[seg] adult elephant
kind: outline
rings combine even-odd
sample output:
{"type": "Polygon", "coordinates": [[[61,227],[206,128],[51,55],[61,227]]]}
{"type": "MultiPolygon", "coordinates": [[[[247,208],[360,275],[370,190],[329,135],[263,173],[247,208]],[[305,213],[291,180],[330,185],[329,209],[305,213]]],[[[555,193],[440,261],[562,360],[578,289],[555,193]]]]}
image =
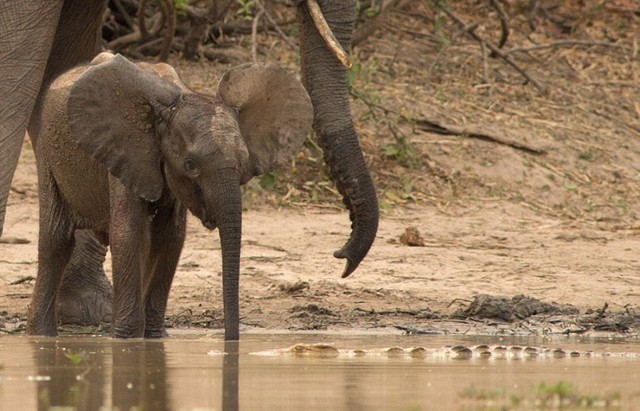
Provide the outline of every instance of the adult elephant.
{"type": "MultiPolygon", "coordinates": [[[[100,27],[107,0],[24,0],[3,2],[0,12],[0,94],[2,101],[0,108],[0,236],[2,231],[8,194],[26,129],[33,135],[38,135],[43,92],[58,75],[72,67],[91,59],[101,51],[100,27]]],[[[324,39],[332,32],[343,49],[349,48],[355,19],[355,0],[305,0],[298,3],[303,81],[314,106],[314,126],[333,179],[350,213],[352,231],[348,242],[333,255],[347,260],[343,277],[350,275],[366,255],[374,241],[378,224],[378,206],[374,186],[365,164],[353,123],[348,98],[346,69],[329,47],[333,41],[324,39]],[[318,6],[328,26],[317,26],[319,20],[311,14],[318,6]]],[[[63,322],[93,323],[110,318],[111,288],[102,269],[105,250],[89,232],[77,231],[74,252],[66,270],[63,283],[58,293],[59,314],[63,322]]],[[[31,140],[34,146],[39,142],[31,140]]]]}

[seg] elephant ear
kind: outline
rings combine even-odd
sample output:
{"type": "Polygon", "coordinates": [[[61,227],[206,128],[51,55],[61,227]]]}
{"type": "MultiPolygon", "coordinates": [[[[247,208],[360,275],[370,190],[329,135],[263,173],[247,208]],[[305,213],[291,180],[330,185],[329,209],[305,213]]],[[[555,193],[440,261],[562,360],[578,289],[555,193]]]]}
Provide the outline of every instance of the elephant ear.
{"type": "Polygon", "coordinates": [[[279,66],[271,64],[246,64],[233,68],[223,75],[218,86],[218,93],[223,102],[238,110],[238,118],[239,126],[249,152],[249,164],[242,177],[243,183],[255,176],[268,172],[286,163],[300,148],[312,126],[313,116],[313,108],[307,92],[295,76],[279,66]]]}
{"type": "Polygon", "coordinates": [[[142,69],[149,72],[154,73],[163,79],[173,83],[177,85],[181,89],[184,94],[190,93],[192,92],[182,81],[173,67],[168,64],[164,63],[157,63],[139,62],[135,64],[142,69]]]}
{"type": "Polygon", "coordinates": [[[178,101],[182,94],[178,85],[160,78],[154,73],[141,69],[119,54],[99,64],[91,65],[71,86],[67,105],[70,133],[80,146],[92,155],[129,189],[148,201],[155,201],[159,199],[164,185],[160,163],[161,159],[159,141],[155,134],[155,117],[162,113],[168,113],[170,107],[178,101]]]}

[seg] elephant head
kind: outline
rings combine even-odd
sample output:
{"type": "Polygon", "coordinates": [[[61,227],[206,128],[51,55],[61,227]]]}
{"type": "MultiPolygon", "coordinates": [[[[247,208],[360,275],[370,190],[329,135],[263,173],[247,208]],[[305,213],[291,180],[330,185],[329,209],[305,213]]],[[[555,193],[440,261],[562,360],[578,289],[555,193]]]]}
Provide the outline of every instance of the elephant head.
{"type": "Polygon", "coordinates": [[[167,65],[135,65],[120,55],[108,56],[103,53],[74,80],[69,90],[67,109],[70,133],[80,146],[92,155],[129,189],[149,202],[158,201],[166,188],[210,229],[218,227],[221,242],[223,262],[223,280],[226,339],[237,339],[239,322],[238,293],[241,228],[241,186],[255,176],[269,171],[282,164],[299,149],[311,127],[313,114],[309,97],[300,83],[289,73],[276,65],[258,64],[238,66],[227,72],[219,82],[217,96],[207,96],[190,91],[167,65]]]}

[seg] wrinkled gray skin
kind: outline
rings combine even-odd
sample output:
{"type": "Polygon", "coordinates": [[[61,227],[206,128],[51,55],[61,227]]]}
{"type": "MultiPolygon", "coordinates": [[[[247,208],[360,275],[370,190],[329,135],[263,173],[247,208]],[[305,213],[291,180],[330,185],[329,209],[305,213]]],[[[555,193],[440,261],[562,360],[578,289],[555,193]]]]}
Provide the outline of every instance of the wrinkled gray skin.
{"type": "Polygon", "coordinates": [[[56,335],[55,295],[73,249],[75,230],[91,229],[104,245],[110,245],[113,258],[113,334],[117,337],[161,337],[164,333],[164,316],[170,288],[185,237],[186,210],[190,211],[209,229],[219,228],[223,265],[223,286],[226,339],[237,340],[239,325],[238,292],[242,210],[240,186],[256,175],[270,171],[281,165],[300,148],[311,126],[313,116],[311,102],[301,83],[279,66],[262,64],[237,66],[223,76],[216,97],[194,93],[184,86],[170,66],[144,64],[136,65],[119,55],[102,53],[88,65],[75,68],[54,81],[45,97],[42,112],[44,126],[39,133],[36,154],[38,166],[40,210],[39,268],[29,314],[27,332],[32,335],[56,335]]]}
{"type": "MultiPolygon", "coordinates": [[[[0,235],[3,226],[7,196],[22,144],[24,132],[28,123],[33,145],[37,147],[37,131],[41,124],[40,109],[42,102],[42,93],[54,78],[69,69],[96,56],[100,50],[99,28],[107,0],[25,0],[18,2],[4,2],[0,9],[0,63],[0,95],[3,100],[0,106],[0,235]]],[[[352,121],[347,90],[347,72],[329,51],[313,25],[304,4],[299,4],[298,10],[301,38],[301,61],[303,80],[314,107],[313,127],[317,134],[333,179],[342,194],[352,221],[352,232],[348,242],[335,253],[335,257],[348,259],[343,278],[352,273],[366,255],[374,240],[378,224],[378,207],[374,187],[365,164],[352,121]]],[[[110,318],[110,289],[101,267],[105,251],[91,233],[80,230],[75,233],[74,248],[58,293],[59,315],[63,322],[96,323],[110,318]]],[[[348,50],[355,18],[355,0],[319,0],[320,7],[330,27],[344,48],[348,50]]]]}

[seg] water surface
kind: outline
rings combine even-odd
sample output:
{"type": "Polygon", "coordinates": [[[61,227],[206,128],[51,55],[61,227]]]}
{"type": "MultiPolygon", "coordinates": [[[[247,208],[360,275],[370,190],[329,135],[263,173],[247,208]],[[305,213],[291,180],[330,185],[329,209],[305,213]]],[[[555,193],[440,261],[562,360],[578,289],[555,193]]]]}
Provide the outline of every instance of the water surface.
{"type": "Polygon", "coordinates": [[[318,358],[285,355],[275,356],[257,356],[250,353],[289,347],[297,343],[329,342],[344,349],[421,346],[433,348],[449,345],[506,344],[545,346],[579,350],[640,353],[640,340],[596,340],[522,338],[417,336],[363,336],[282,334],[278,335],[244,335],[240,343],[225,344],[220,335],[183,335],[159,341],[149,340],[121,341],[102,336],[43,338],[8,336],[0,337],[0,410],[50,409],[61,406],[81,410],[115,409],[124,410],[232,410],[236,409],[347,410],[493,409],[500,404],[527,409],[553,395],[557,397],[554,401],[579,401],[597,406],[607,405],[621,409],[640,409],[640,358],[601,357],[518,360],[483,359],[455,360],[440,358],[398,358],[379,356],[318,358]]]}

